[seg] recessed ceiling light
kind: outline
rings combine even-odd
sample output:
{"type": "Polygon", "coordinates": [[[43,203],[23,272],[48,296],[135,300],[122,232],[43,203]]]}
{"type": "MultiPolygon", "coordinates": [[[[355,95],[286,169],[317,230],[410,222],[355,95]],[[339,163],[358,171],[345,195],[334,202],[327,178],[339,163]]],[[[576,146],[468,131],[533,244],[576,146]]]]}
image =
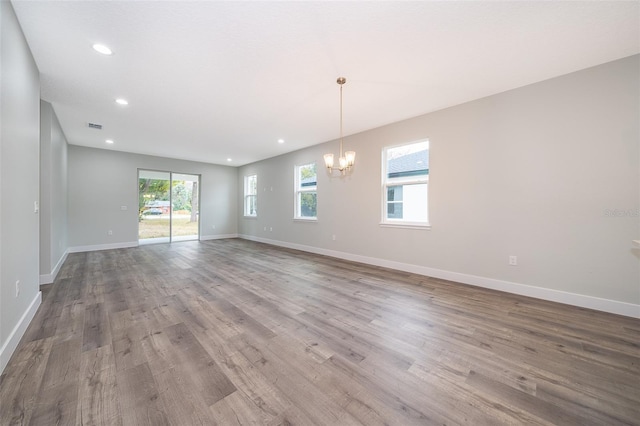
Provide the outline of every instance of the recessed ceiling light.
{"type": "Polygon", "coordinates": [[[227,158],[227,162],[231,162],[233,160],[231,158],[227,158]]]}
{"type": "Polygon", "coordinates": [[[124,99],[120,98],[118,100],[117,98],[115,102],[119,104],[120,105],[128,105],[128,101],[124,99]]]}
{"type": "Polygon", "coordinates": [[[94,50],[104,55],[111,55],[113,54],[112,50],[108,47],[104,45],[100,44],[95,44],[92,46],[94,50]]]}
{"type": "Polygon", "coordinates": [[[113,144],[114,142],[113,140],[109,139],[108,139],[104,141],[108,144],[113,144]]]}
{"type": "Polygon", "coordinates": [[[278,139],[278,143],[281,144],[283,144],[285,141],[282,139],[278,139]]]}

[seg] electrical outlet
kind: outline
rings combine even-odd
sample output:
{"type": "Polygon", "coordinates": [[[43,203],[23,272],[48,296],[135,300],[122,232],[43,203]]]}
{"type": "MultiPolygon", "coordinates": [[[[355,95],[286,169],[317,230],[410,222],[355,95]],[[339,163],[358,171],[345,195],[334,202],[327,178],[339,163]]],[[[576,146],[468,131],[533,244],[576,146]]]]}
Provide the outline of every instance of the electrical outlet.
{"type": "Polygon", "coordinates": [[[336,239],[336,235],[334,235],[336,234],[332,235],[332,240],[335,241],[336,239]]]}
{"type": "Polygon", "coordinates": [[[113,235],[113,231],[112,230],[108,230],[108,234],[109,236],[113,235]]]}
{"type": "Polygon", "coordinates": [[[127,206],[125,205],[124,205],[120,207],[122,211],[126,211],[127,210],[127,206]]]}
{"type": "Polygon", "coordinates": [[[15,284],[16,298],[19,297],[20,291],[20,282],[18,279],[15,284]]]}
{"type": "Polygon", "coordinates": [[[273,227],[270,227],[269,231],[272,232],[273,231],[273,227]]]}
{"type": "Polygon", "coordinates": [[[514,266],[518,265],[517,264],[517,256],[511,255],[508,260],[509,265],[514,266]]]}
{"type": "Polygon", "coordinates": [[[266,231],[267,231],[267,227],[265,226],[263,230],[266,231]]]}

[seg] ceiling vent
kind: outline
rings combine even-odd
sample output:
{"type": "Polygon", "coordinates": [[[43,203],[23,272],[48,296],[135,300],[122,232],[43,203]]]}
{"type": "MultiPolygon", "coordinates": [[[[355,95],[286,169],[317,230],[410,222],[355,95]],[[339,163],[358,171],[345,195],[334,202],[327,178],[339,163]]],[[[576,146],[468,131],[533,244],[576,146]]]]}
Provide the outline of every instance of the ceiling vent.
{"type": "Polygon", "coordinates": [[[100,130],[102,129],[102,125],[100,124],[93,123],[89,122],[88,125],[89,128],[100,130]]]}

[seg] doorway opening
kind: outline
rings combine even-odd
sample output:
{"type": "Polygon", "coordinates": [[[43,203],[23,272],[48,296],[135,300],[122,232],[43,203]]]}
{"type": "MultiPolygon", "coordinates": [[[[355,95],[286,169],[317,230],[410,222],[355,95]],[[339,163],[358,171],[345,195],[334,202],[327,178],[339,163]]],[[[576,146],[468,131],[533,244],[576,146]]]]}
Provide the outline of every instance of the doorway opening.
{"type": "Polygon", "coordinates": [[[182,241],[199,240],[200,231],[199,226],[200,176],[198,175],[138,169],[138,178],[139,211],[138,226],[138,236],[139,244],[143,244],[182,241]]]}

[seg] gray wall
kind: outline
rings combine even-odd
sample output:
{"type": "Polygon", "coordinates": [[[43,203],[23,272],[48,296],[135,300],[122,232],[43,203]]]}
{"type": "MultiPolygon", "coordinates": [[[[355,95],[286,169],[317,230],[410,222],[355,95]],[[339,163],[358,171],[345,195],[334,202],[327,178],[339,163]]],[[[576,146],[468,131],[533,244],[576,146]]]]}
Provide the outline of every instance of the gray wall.
{"type": "Polygon", "coordinates": [[[30,319],[22,321],[23,315],[28,316],[28,311],[39,303],[39,217],[34,212],[34,202],[39,201],[39,118],[40,102],[39,73],[10,3],[3,0],[0,4],[0,46],[1,70],[0,91],[1,95],[0,118],[1,125],[0,140],[0,358],[0,371],[2,370],[30,319]],[[21,282],[20,296],[16,297],[16,280],[21,282]]]}
{"type": "Polygon", "coordinates": [[[179,160],[70,145],[68,151],[68,167],[69,209],[68,213],[69,245],[72,250],[94,246],[115,246],[123,244],[137,243],[138,210],[137,179],[138,169],[160,170],[201,175],[200,223],[202,240],[222,235],[235,235],[237,231],[237,173],[235,168],[196,162],[179,160]],[[121,206],[126,206],[128,210],[121,210],[121,206]],[[113,230],[113,235],[108,235],[109,230],[113,230]]]}
{"type": "Polygon", "coordinates": [[[239,235],[290,246],[301,245],[319,252],[354,255],[384,264],[416,265],[438,274],[484,284],[492,280],[529,287],[555,291],[556,296],[566,293],[627,303],[639,316],[640,290],[639,249],[633,249],[631,241],[640,237],[639,168],[639,55],[606,64],[354,135],[345,139],[345,148],[357,151],[355,170],[346,178],[329,178],[322,168],[322,154],[339,150],[335,141],[239,168],[239,235]],[[425,139],[430,139],[431,163],[429,203],[431,230],[381,227],[381,150],[385,146],[425,139]],[[318,223],[293,221],[293,165],[314,161],[318,162],[318,223]],[[242,183],[244,175],[258,174],[258,219],[242,218],[242,183]],[[508,255],[518,255],[518,266],[508,266],[508,255]],[[616,209],[627,213],[611,214],[616,209]]]}
{"type": "Polygon", "coordinates": [[[48,283],[52,282],[68,247],[67,238],[67,141],[56,116],[50,103],[41,100],[40,131],[40,267],[41,283],[48,283]]]}

